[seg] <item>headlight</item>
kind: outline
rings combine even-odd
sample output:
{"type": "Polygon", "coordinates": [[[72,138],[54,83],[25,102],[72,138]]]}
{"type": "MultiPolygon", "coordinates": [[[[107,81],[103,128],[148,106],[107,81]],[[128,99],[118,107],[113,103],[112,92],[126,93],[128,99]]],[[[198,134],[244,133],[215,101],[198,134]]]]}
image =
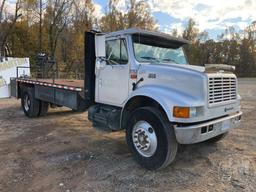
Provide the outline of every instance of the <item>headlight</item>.
{"type": "Polygon", "coordinates": [[[195,117],[197,113],[196,107],[181,107],[175,106],[173,109],[173,116],[179,118],[186,118],[195,117]]]}
{"type": "Polygon", "coordinates": [[[195,107],[190,107],[190,117],[196,117],[197,115],[197,108],[195,107]]]}

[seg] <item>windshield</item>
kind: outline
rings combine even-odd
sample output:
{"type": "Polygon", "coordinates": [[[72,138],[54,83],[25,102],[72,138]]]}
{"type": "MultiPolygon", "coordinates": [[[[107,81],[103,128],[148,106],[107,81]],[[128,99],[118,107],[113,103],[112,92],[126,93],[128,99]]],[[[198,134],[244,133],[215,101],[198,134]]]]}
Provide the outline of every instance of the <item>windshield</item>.
{"type": "Polygon", "coordinates": [[[182,47],[166,47],[166,41],[165,44],[161,44],[161,42],[151,45],[147,43],[133,41],[133,44],[135,57],[138,62],[146,64],[146,63],[150,63],[159,64],[159,63],[164,64],[188,64],[187,60],[182,47]]]}

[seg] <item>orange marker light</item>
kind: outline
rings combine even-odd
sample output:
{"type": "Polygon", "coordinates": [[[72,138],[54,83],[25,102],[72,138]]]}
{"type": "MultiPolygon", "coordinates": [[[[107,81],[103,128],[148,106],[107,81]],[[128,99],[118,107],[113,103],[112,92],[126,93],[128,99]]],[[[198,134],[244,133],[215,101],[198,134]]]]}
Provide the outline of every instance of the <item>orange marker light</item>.
{"type": "Polygon", "coordinates": [[[130,78],[133,79],[137,79],[137,70],[130,70],[130,78]]]}
{"type": "Polygon", "coordinates": [[[173,116],[179,118],[189,118],[190,114],[189,116],[190,112],[190,108],[188,107],[179,107],[175,106],[173,109],[173,116]]]}

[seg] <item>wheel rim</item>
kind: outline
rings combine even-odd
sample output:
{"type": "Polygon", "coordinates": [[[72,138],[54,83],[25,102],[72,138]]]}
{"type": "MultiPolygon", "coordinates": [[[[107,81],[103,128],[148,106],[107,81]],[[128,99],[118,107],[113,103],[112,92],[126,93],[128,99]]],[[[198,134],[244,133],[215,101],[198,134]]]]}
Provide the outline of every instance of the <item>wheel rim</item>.
{"type": "Polygon", "coordinates": [[[26,111],[29,111],[31,103],[29,96],[26,94],[24,97],[24,107],[26,111]]]}
{"type": "Polygon", "coordinates": [[[151,157],[155,152],[157,148],[157,139],[154,128],[147,122],[145,121],[138,121],[133,127],[132,137],[133,141],[133,143],[136,149],[142,156],[147,157],[151,157]]]}

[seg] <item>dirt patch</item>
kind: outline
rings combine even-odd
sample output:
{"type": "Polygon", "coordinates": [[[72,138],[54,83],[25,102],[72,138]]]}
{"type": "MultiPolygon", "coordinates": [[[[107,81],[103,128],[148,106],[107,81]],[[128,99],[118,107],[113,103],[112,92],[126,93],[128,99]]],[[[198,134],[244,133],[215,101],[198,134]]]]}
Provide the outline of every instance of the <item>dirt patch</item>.
{"type": "Polygon", "coordinates": [[[192,191],[255,191],[256,185],[256,133],[255,129],[256,95],[256,80],[240,80],[240,93],[243,98],[242,102],[243,118],[240,128],[231,131],[225,139],[217,144],[202,143],[191,145],[183,145],[179,147],[179,151],[175,162],[164,170],[158,171],[148,171],[140,167],[133,159],[126,145],[124,132],[101,132],[92,128],[91,124],[87,119],[87,113],[74,113],[65,108],[51,109],[48,115],[41,118],[31,119],[24,116],[20,106],[20,101],[13,99],[0,99],[0,192],[21,191],[73,192],[88,191],[181,191],[187,192],[192,191]]]}

